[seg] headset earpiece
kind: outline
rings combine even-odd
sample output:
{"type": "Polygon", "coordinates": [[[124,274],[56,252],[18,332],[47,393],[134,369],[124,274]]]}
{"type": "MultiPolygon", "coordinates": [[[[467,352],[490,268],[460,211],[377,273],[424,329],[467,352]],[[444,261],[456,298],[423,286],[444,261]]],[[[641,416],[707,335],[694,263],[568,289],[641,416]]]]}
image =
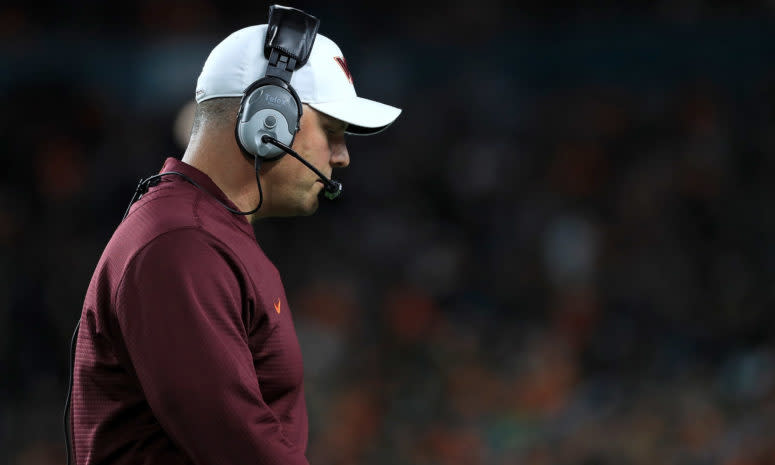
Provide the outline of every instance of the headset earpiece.
{"type": "Polygon", "coordinates": [[[271,160],[281,157],[284,152],[276,146],[262,142],[262,137],[268,135],[289,146],[291,145],[299,128],[299,123],[302,113],[302,105],[298,96],[291,86],[279,78],[269,76],[258,80],[246,89],[241,102],[235,132],[236,138],[240,147],[250,158],[259,157],[264,160],[271,160]]]}

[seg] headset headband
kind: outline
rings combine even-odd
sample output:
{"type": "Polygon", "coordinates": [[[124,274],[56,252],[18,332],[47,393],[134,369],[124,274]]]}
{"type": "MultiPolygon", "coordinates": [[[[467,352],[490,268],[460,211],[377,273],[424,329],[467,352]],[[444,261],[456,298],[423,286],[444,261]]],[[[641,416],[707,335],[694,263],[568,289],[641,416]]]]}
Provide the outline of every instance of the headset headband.
{"type": "Polygon", "coordinates": [[[319,25],[319,20],[315,17],[295,8],[278,5],[274,5],[269,8],[268,24],[264,47],[264,54],[269,62],[265,76],[275,76],[290,84],[292,72],[302,67],[307,62],[314,43],[319,25]]]}

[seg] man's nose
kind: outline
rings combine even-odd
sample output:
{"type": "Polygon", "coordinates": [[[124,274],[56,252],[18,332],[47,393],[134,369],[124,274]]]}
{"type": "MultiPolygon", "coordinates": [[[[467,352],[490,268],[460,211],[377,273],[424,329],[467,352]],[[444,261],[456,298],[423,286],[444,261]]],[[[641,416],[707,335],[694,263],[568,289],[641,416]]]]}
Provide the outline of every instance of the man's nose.
{"type": "Polygon", "coordinates": [[[344,135],[336,140],[332,144],[332,150],[331,165],[336,168],[344,168],[348,166],[350,162],[349,153],[345,142],[344,135]]]}

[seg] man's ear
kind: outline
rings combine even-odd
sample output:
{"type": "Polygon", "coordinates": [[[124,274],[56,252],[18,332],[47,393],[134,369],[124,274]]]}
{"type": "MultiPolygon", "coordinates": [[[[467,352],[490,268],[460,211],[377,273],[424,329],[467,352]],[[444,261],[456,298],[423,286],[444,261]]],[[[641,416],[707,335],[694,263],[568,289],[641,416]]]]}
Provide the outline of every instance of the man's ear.
{"type": "Polygon", "coordinates": [[[314,110],[313,109],[305,103],[302,104],[302,114],[301,116],[300,114],[298,128],[299,126],[299,131],[301,131],[303,122],[303,115],[309,112],[314,110]]]}

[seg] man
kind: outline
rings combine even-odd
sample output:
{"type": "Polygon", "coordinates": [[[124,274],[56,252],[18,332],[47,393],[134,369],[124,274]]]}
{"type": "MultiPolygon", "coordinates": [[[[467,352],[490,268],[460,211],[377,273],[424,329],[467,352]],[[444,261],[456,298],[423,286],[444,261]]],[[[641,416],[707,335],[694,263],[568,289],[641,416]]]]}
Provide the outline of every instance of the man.
{"type": "MultiPolygon", "coordinates": [[[[305,464],[308,422],[304,397],[302,358],[280,275],[256,242],[250,221],[272,216],[312,215],[325,182],[298,160],[288,155],[261,164],[259,174],[234,137],[242,91],[266,73],[267,61],[263,53],[266,24],[237,31],[214,48],[204,65],[196,87],[197,110],[189,144],[181,161],[169,157],[161,170],[182,175],[165,175],[135,202],[107,245],[91,281],[84,304],[77,339],[69,423],[72,432],[74,464],[305,464]],[[258,211],[247,217],[234,212],[250,210],[260,204],[258,211]]],[[[290,82],[304,104],[299,130],[291,147],[327,178],[334,168],[346,168],[350,161],[344,138],[345,133],[373,134],[388,127],[401,110],[357,97],[341,51],[332,40],[317,34],[308,62],[294,72],[290,82]]]]}

